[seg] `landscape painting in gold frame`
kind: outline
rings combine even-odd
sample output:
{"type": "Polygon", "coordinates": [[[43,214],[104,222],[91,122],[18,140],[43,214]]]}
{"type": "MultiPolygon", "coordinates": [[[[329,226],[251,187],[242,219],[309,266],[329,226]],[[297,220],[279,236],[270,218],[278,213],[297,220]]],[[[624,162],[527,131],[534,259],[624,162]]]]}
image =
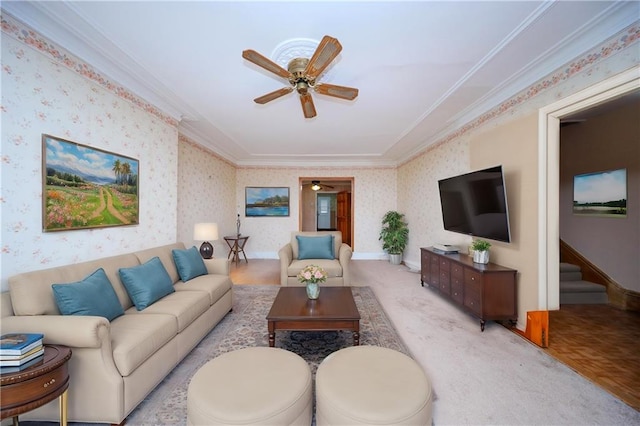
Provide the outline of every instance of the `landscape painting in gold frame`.
{"type": "Polygon", "coordinates": [[[42,134],[43,166],[43,228],[45,232],[134,225],[139,224],[139,162],[135,159],[49,135],[42,134]]]}

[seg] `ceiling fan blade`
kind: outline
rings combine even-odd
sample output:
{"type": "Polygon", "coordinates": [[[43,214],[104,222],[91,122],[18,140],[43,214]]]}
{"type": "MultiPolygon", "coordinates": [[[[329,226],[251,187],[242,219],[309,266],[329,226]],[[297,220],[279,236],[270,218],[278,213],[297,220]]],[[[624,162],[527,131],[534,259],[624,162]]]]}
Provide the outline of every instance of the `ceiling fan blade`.
{"type": "Polygon", "coordinates": [[[319,83],[314,86],[315,91],[320,94],[327,95],[344,99],[349,100],[353,100],[358,96],[359,90],[355,88],[324,83],[319,83]]]}
{"type": "Polygon", "coordinates": [[[288,79],[292,74],[274,62],[257,52],[253,50],[249,49],[242,52],[242,57],[247,60],[261,67],[266,70],[271,72],[283,78],[288,79]]]}
{"type": "Polygon", "coordinates": [[[337,39],[329,36],[325,35],[321,41],[306,67],[304,74],[310,79],[314,79],[320,75],[325,69],[338,55],[343,48],[337,39]]]}
{"type": "Polygon", "coordinates": [[[312,97],[308,92],[304,94],[300,95],[300,99],[303,111],[305,118],[312,118],[316,116],[316,112],[312,97]]]}
{"type": "Polygon", "coordinates": [[[271,101],[283,96],[293,91],[293,87],[285,87],[269,93],[260,97],[254,99],[254,103],[255,102],[259,104],[264,104],[271,101]]]}

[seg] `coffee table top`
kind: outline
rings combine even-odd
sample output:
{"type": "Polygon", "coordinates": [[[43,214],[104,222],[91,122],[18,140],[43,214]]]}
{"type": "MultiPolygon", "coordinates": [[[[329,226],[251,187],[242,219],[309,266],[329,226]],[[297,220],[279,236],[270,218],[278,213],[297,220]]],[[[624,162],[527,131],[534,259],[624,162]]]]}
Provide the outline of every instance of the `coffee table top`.
{"type": "Polygon", "coordinates": [[[269,321],[296,320],[360,320],[360,315],[355,303],[351,287],[321,287],[319,296],[317,300],[310,300],[307,295],[305,287],[281,287],[266,318],[269,321]]]}

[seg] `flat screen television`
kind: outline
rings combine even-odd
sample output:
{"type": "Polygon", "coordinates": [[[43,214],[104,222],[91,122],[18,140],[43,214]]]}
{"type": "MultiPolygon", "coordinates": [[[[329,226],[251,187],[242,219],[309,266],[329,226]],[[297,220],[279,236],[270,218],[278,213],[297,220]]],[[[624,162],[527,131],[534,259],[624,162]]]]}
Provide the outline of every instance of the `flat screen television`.
{"type": "Polygon", "coordinates": [[[505,242],[511,242],[507,202],[502,165],[443,179],[438,181],[442,213],[445,230],[478,237],[505,242]]]}

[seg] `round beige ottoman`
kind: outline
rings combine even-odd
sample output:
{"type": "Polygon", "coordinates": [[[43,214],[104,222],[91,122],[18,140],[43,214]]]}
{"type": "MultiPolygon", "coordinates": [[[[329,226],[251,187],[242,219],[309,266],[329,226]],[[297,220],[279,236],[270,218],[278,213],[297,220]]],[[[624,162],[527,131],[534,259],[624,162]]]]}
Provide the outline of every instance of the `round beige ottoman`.
{"type": "Polygon", "coordinates": [[[420,366],[411,358],[395,350],[372,346],[354,346],[337,351],[324,359],[318,368],[316,374],[316,420],[318,426],[329,425],[356,425],[360,424],[377,425],[432,425],[432,390],[430,382],[420,366]]]}
{"type": "Polygon", "coordinates": [[[310,425],[312,417],[312,378],[310,368],[306,361],[296,354],[282,349],[263,347],[251,347],[225,353],[208,362],[197,371],[189,384],[187,396],[187,425],[310,425]]]}

